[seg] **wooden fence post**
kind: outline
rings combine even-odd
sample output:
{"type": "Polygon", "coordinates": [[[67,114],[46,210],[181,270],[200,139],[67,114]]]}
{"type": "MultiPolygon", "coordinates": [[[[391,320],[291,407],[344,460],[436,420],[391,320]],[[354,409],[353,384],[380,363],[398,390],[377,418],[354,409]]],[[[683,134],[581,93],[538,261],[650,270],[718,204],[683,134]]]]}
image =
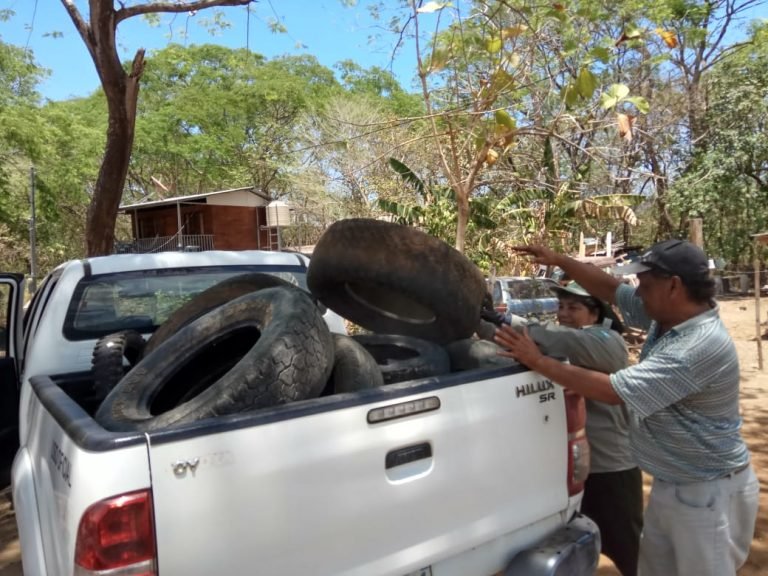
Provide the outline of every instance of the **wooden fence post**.
{"type": "Polygon", "coordinates": [[[763,371],[763,363],[762,344],[760,304],[761,291],[760,274],[760,242],[759,238],[755,238],[754,245],[754,279],[756,335],[758,358],[758,369],[763,371]]]}
{"type": "Polygon", "coordinates": [[[691,218],[689,221],[689,234],[690,242],[701,248],[705,247],[704,246],[703,237],[703,222],[701,218],[691,218]]]}

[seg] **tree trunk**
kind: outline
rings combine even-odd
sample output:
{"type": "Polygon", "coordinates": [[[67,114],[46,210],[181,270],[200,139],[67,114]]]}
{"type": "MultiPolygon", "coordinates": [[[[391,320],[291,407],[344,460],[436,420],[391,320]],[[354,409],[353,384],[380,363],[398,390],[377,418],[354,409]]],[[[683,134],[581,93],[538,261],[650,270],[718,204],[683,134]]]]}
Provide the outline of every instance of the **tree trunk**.
{"type": "Polygon", "coordinates": [[[469,217],[469,200],[467,191],[463,189],[455,190],[458,210],[457,219],[457,227],[455,247],[459,252],[463,253],[465,247],[466,233],[469,217]]]}
{"type": "Polygon", "coordinates": [[[107,80],[106,75],[102,76],[103,87],[107,95],[109,120],[108,124],[106,148],[95,186],[93,197],[88,210],[86,222],[86,251],[88,256],[106,255],[112,253],[114,244],[114,233],[117,215],[129,167],[135,131],[135,123],[140,77],[143,66],[143,50],[139,50],[135,58],[131,75],[126,75],[120,67],[120,73],[107,80]]]}
{"type": "Polygon", "coordinates": [[[655,202],[658,212],[658,225],[655,240],[658,241],[668,239],[671,237],[674,230],[674,224],[671,219],[667,206],[668,198],[668,181],[666,172],[651,141],[647,139],[645,143],[646,156],[651,168],[655,191],[655,202]]]}
{"type": "Polygon", "coordinates": [[[90,23],[83,18],[73,0],[61,0],[90,54],[100,79],[108,105],[108,124],[106,148],[89,207],[86,220],[86,252],[88,256],[104,255],[112,253],[114,242],[114,232],[117,214],[127,176],[133,144],[140,79],[144,68],[144,49],[139,49],[135,55],[130,73],[126,73],[119,58],[116,42],[116,31],[118,23],[128,18],[160,12],[175,13],[190,12],[217,6],[247,6],[252,0],[192,0],[188,2],[146,2],[129,6],[119,1],[120,9],[115,11],[114,0],[88,0],[90,23]]]}
{"type": "Polygon", "coordinates": [[[139,49],[134,58],[130,74],[126,73],[119,58],[116,43],[116,30],[119,19],[111,0],[89,0],[90,26],[81,16],[73,2],[63,0],[64,5],[91,55],[105,93],[108,109],[108,127],[105,151],[87,214],[85,235],[87,256],[108,255],[113,251],[115,225],[119,206],[128,171],[134,136],[139,83],[144,67],[144,49],[139,49]]]}

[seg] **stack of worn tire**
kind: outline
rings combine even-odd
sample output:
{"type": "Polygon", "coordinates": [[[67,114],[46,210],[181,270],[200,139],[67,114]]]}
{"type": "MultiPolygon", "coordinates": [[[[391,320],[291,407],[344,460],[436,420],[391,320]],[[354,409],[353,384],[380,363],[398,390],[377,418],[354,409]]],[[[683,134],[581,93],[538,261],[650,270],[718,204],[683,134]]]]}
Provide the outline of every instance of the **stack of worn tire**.
{"type": "Polygon", "coordinates": [[[473,263],[449,245],[414,228],[370,219],[349,219],[332,224],[316,245],[306,277],[311,294],[271,275],[254,273],[233,277],[205,291],[176,311],[146,342],[137,332],[124,331],[102,338],[95,346],[93,357],[94,386],[104,398],[94,416],[109,431],[154,430],[216,416],[253,410],[324,395],[350,392],[497,363],[496,345],[471,338],[477,327],[486,286],[482,275],[473,263]],[[349,336],[330,333],[321,314],[324,305],[370,333],[349,336]],[[124,365],[132,366],[126,375],[124,365]]]}

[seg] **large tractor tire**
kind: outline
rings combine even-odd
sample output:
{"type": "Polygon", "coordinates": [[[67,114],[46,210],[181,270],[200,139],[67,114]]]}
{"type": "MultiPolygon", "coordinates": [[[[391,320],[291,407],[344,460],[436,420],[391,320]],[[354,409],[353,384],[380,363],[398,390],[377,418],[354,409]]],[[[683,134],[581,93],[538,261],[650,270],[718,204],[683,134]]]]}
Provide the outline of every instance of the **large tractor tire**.
{"type": "Polygon", "coordinates": [[[414,228],[376,220],[350,219],[336,222],[323,234],[314,249],[307,276],[308,287],[321,302],[342,316],[374,333],[407,335],[440,343],[445,343],[472,336],[479,322],[482,300],[486,290],[484,278],[478,268],[462,254],[444,242],[414,228]]]}

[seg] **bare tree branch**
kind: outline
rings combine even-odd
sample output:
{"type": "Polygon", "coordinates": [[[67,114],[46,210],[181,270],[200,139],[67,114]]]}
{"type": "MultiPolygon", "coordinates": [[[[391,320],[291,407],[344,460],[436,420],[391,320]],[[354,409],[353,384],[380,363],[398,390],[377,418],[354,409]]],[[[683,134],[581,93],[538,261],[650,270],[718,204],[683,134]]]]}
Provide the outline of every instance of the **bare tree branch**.
{"type": "Polygon", "coordinates": [[[77,30],[84,42],[92,57],[95,59],[93,40],[90,27],[84,19],[75,5],[73,0],[61,0],[77,30]]]}
{"type": "MultiPolygon", "coordinates": [[[[213,7],[228,7],[248,5],[256,0],[196,0],[188,3],[180,2],[150,2],[122,8],[116,11],[115,16],[115,22],[116,24],[126,19],[139,15],[157,13],[181,13],[205,9],[213,7]]],[[[73,0],[64,0],[70,2],[73,0]]]]}

